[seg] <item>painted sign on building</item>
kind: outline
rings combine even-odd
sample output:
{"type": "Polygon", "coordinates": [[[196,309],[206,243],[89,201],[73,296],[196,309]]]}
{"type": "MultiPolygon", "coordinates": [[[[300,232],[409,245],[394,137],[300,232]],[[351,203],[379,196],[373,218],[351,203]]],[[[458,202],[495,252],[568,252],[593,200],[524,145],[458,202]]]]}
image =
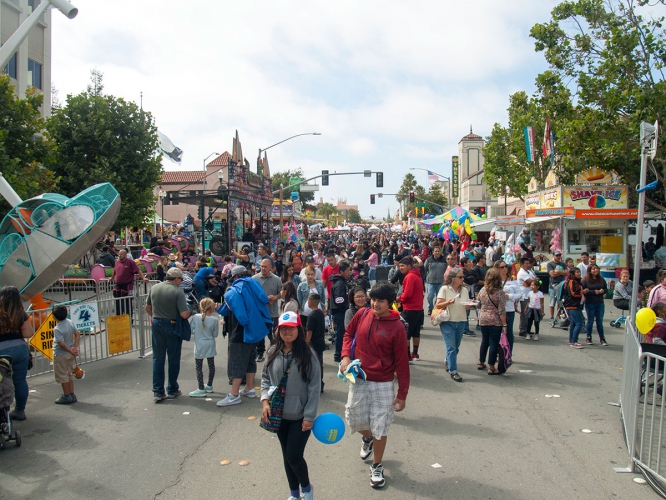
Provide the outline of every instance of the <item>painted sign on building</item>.
{"type": "Polygon", "coordinates": [[[452,197],[457,198],[459,195],[459,160],[458,156],[452,156],[452,184],[451,188],[452,192],[452,197]]]}
{"type": "Polygon", "coordinates": [[[619,208],[624,209],[628,208],[628,188],[625,186],[608,186],[595,188],[580,186],[574,187],[565,187],[564,189],[562,205],[571,206],[581,209],[614,209],[619,208]]]}

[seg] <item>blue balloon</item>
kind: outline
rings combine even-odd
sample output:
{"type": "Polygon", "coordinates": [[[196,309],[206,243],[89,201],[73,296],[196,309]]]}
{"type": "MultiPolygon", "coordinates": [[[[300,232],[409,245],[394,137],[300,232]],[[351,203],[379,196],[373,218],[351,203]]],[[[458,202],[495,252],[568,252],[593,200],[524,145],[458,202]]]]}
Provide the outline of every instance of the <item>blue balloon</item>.
{"type": "Polygon", "coordinates": [[[319,415],[314,421],[312,431],[316,439],[325,444],[334,444],[341,440],[345,432],[345,424],[342,418],[335,413],[329,412],[319,415]]]}

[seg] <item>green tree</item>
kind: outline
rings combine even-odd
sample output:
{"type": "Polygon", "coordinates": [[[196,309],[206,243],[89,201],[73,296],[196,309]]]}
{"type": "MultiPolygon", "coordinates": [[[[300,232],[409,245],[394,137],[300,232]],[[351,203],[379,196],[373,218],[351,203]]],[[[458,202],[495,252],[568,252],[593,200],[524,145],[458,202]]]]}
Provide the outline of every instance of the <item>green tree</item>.
{"type": "Polygon", "coordinates": [[[332,204],[327,202],[328,203],[324,203],[318,208],[317,209],[317,216],[326,218],[330,221],[330,216],[336,214],[337,210],[332,204]]]}
{"type": "MultiPolygon", "coordinates": [[[[280,189],[280,184],[286,187],[290,185],[290,179],[296,177],[302,180],[306,179],[300,167],[296,169],[277,172],[273,173],[271,181],[273,190],[276,191],[280,189]]],[[[314,200],[314,192],[301,192],[299,196],[300,200],[305,204],[314,200]]],[[[296,188],[292,188],[288,189],[283,189],[283,199],[291,199],[291,192],[299,189],[296,188]]]]}
{"type": "MultiPolygon", "coordinates": [[[[561,80],[569,83],[576,106],[573,115],[557,129],[557,150],[561,156],[562,163],[580,168],[597,165],[606,169],[615,169],[630,186],[638,183],[640,166],[639,129],[641,121],[662,121],[666,116],[666,85],[664,81],[664,66],[666,62],[666,37],[663,27],[664,17],[653,17],[648,13],[651,7],[646,0],[578,0],[562,2],[553,9],[550,22],[535,25],[531,30],[537,51],[543,52],[553,74],[561,80]]],[[[664,210],[664,190],[649,192],[649,203],[664,210]]],[[[666,162],[663,155],[658,155],[654,163],[657,168],[656,174],[663,183],[666,172],[666,162]]],[[[660,149],[666,147],[666,139],[660,138],[660,149]]],[[[537,79],[537,85],[542,78],[541,74],[537,79]]]]}
{"type": "Polygon", "coordinates": [[[93,71],[91,84],[87,91],[75,96],[68,95],[65,105],[56,111],[47,124],[47,128],[56,144],[57,153],[54,171],[60,178],[57,188],[65,195],[72,196],[92,185],[102,182],[110,182],[121,195],[121,211],[114,227],[121,227],[139,225],[151,217],[154,202],[153,189],[160,181],[162,170],[155,124],[151,114],[144,112],[134,103],[102,93],[101,73],[93,71]]]}
{"type": "Polygon", "coordinates": [[[360,214],[358,210],[354,209],[350,209],[348,210],[347,211],[347,221],[350,223],[361,223],[362,219],[360,214]]]}
{"type": "MultiPolygon", "coordinates": [[[[49,168],[53,160],[53,143],[44,130],[45,123],[40,114],[43,96],[33,87],[28,88],[25,99],[16,98],[9,76],[0,73],[0,172],[21,198],[25,199],[48,192],[54,192],[56,178],[49,168]]],[[[5,215],[11,206],[0,197],[0,214],[5,215]]]]}
{"type": "Polygon", "coordinates": [[[418,184],[415,177],[412,173],[407,173],[404,178],[402,184],[397,193],[396,197],[397,201],[402,202],[408,199],[410,193],[415,191],[416,187],[418,184]]]}
{"type": "Polygon", "coordinates": [[[425,198],[428,202],[425,208],[426,213],[435,214],[440,214],[446,211],[447,200],[442,191],[436,187],[431,186],[428,193],[425,196],[425,198]]]}

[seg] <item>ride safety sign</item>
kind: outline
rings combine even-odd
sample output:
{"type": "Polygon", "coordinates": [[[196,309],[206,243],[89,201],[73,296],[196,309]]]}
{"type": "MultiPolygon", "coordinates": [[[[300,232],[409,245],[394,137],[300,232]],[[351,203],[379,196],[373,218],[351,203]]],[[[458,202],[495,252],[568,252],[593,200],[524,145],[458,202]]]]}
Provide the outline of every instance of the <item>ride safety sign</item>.
{"type": "Polygon", "coordinates": [[[53,351],[54,329],[57,324],[57,322],[51,312],[35,333],[30,339],[29,344],[42,353],[45,357],[51,361],[53,361],[53,351]]]}

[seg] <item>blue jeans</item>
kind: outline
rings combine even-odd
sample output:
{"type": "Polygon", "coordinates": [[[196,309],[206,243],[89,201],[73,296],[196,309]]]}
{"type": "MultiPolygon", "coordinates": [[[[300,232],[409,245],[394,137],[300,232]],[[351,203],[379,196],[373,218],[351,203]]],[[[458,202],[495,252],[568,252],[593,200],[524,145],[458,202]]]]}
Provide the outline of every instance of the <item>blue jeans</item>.
{"type": "Polygon", "coordinates": [[[509,343],[511,353],[513,354],[514,337],[513,328],[515,317],[516,312],[506,312],[507,328],[506,333],[507,335],[507,339],[509,343]]]}
{"type": "Polygon", "coordinates": [[[579,334],[585,322],[581,309],[575,309],[573,310],[567,310],[568,315],[570,320],[569,331],[569,343],[578,343],[579,334]]]}
{"type": "Polygon", "coordinates": [[[203,299],[206,295],[206,291],[205,282],[203,279],[195,279],[197,278],[193,279],[193,283],[195,287],[197,293],[197,297],[199,301],[203,299]]]}
{"type": "Polygon", "coordinates": [[[502,327],[496,325],[482,326],[481,327],[482,337],[479,360],[481,363],[485,363],[487,355],[489,365],[495,365],[497,360],[500,339],[502,327]]]}
{"type": "Polygon", "coordinates": [[[368,279],[370,281],[374,281],[376,278],[376,267],[371,267],[369,268],[368,279]]]}
{"type": "Polygon", "coordinates": [[[428,311],[432,311],[434,307],[435,299],[442,285],[441,283],[427,283],[427,295],[428,311]]]}
{"type": "Polygon", "coordinates": [[[173,324],[167,319],[153,319],[153,323],[151,329],[152,333],[153,353],[153,393],[164,394],[165,372],[165,362],[168,355],[168,375],[167,394],[175,394],[179,388],[177,380],[179,375],[181,355],[182,340],[179,336],[175,335],[175,324],[173,324]]]}
{"type": "Polygon", "coordinates": [[[344,335],[345,333],[344,317],[346,311],[342,310],[333,310],[331,314],[334,322],[335,332],[335,351],[334,355],[335,359],[340,358],[344,335]]]}
{"type": "MultiPolygon", "coordinates": [[[[13,373],[12,377],[15,390],[15,409],[19,411],[24,411],[26,407],[29,391],[27,380],[27,375],[29,359],[29,351],[27,346],[23,340],[20,340],[20,344],[3,349],[0,343],[0,355],[8,355],[12,357],[12,369],[13,373]]],[[[10,343],[15,341],[7,341],[10,343]]]]}
{"type": "Polygon", "coordinates": [[[440,323],[440,330],[444,340],[446,348],[446,360],[448,364],[449,374],[457,373],[457,356],[465,328],[465,322],[454,322],[449,321],[440,323]]]}
{"type": "Polygon", "coordinates": [[[592,328],[594,320],[596,319],[596,326],[600,341],[604,339],[603,317],[605,312],[605,304],[603,302],[596,304],[585,302],[585,308],[587,317],[586,330],[586,336],[591,339],[592,333],[592,328]]]}

